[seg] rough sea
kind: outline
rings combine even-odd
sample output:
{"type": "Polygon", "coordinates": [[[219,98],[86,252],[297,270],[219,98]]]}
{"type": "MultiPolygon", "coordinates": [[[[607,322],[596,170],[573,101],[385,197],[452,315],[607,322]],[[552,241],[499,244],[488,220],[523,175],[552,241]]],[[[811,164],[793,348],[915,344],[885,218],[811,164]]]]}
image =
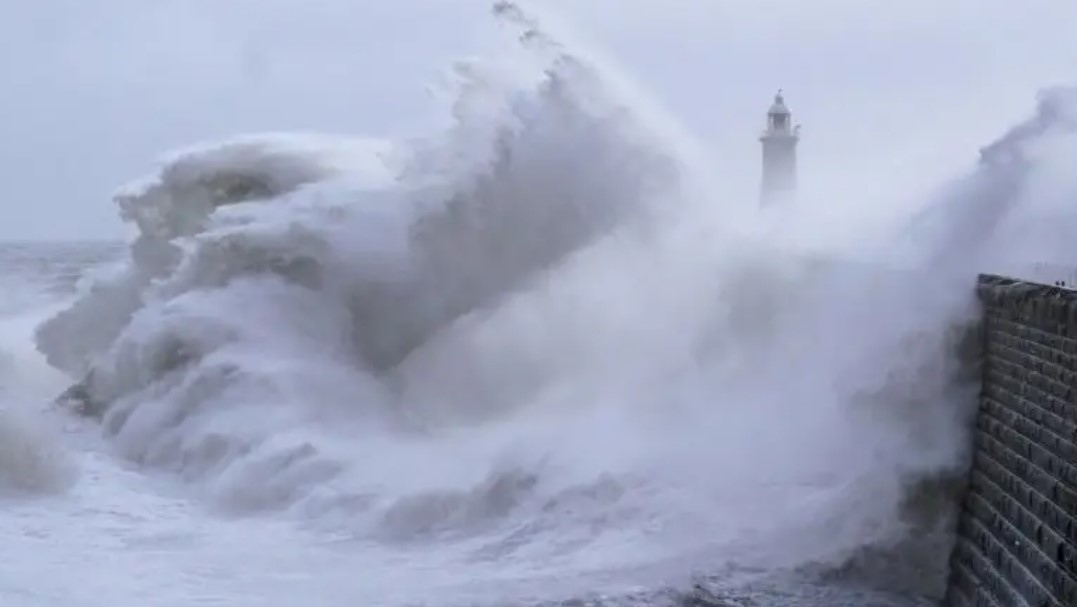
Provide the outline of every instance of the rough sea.
{"type": "Polygon", "coordinates": [[[196,145],[163,158],[158,171],[119,190],[115,204],[135,235],[122,243],[7,243],[0,245],[0,601],[4,607],[371,606],[663,605],[903,607],[932,604],[944,587],[956,485],[966,464],[975,386],[955,353],[977,310],[972,288],[977,271],[1014,271],[1067,261],[1073,247],[1077,105],[1073,89],[1049,90],[980,159],[901,222],[844,239],[793,212],[716,198],[692,154],[593,61],[559,43],[513,6],[502,2],[496,15],[516,32],[499,61],[457,63],[440,90],[446,120],[422,137],[373,141],[318,134],[267,134],[196,145]]]}

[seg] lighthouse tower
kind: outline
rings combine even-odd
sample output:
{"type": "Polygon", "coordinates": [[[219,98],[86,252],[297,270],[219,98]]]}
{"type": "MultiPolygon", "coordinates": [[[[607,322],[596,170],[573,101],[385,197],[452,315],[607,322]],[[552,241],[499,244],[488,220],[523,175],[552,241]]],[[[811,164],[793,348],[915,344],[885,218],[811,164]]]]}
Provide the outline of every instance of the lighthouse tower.
{"type": "Polygon", "coordinates": [[[761,191],[761,203],[765,205],[791,198],[795,192],[797,176],[796,157],[796,147],[799,141],[799,125],[793,127],[790,112],[785,103],[781,90],[779,90],[767,114],[767,127],[760,139],[762,145],[763,161],[761,191]]]}

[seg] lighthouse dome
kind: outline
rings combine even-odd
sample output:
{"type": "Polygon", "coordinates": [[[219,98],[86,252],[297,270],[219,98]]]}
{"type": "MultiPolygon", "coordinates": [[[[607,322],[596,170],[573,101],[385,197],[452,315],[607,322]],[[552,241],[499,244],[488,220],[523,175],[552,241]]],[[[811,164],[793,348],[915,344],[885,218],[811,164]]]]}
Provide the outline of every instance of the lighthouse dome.
{"type": "Polygon", "coordinates": [[[781,90],[775,96],[773,103],[768,111],[768,115],[790,115],[790,111],[785,104],[781,90]]]}

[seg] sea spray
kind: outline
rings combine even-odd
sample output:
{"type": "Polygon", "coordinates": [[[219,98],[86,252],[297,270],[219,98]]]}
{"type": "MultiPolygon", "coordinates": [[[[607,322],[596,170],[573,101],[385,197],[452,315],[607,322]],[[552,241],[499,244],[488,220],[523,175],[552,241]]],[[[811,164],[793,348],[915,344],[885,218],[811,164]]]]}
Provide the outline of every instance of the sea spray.
{"type": "Polygon", "coordinates": [[[56,493],[70,487],[77,477],[77,467],[67,453],[57,432],[23,407],[9,401],[10,397],[0,396],[0,499],[7,497],[56,493]]]}
{"type": "MultiPolygon", "coordinates": [[[[78,477],[78,463],[71,455],[61,432],[63,417],[48,414],[46,405],[65,380],[63,374],[47,366],[34,349],[32,335],[34,326],[57,309],[56,291],[62,292],[71,287],[68,263],[75,267],[87,261],[74,251],[64,251],[69,257],[42,276],[35,274],[21,277],[9,275],[4,277],[9,296],[2,297],[5,309],[0,314],[0,499],[54,494],[68,489],[78,477]]],[[[21,266],[23,260],[38,260],[43,246],[0,246],[0,258],[14,268],[21,266]]]]}
{"type": "Polygon", "coordinates": [[[588,577],[640,571],[762,572],[768,576],[813,565],[841,566],[866,546],[891,548],[909,535],[902,511],[911,487],[960,469],[966,456],[970,385],[953,361],[953,330],[976,318],[971,281],[1005,237],[1006,213],[982,230],[962,231],[985,205],[1004,211],[1021,202],[1024,188],[995,191],[999,171],[985,167],[938,201],[952,223],[929,219],[905,231],[867,234],[872,249],[805,237],[813,222],[776,229],[743,205],[697,197],[699,180],[660,130],[604,85],[602,73],[562,44],[535,45],[538,23],[514,16],[509,23],[524,23],[526,68],[500,70],[474,62],[460,67],[449,127],[419,141],[372,146],[338,166],[308,146],[255,138],[185,153],[122,202],[141,230],[125,270],[41,327],[38,344],[54,364],[78,377],[120,454],[149,468],[174,472],[211,503],[230,512],[288,511],[314,526],[364,540],[362,550],[415,548],[468,567],[468,577],[561,580],[572,570],[588,588],[588,577]]]}

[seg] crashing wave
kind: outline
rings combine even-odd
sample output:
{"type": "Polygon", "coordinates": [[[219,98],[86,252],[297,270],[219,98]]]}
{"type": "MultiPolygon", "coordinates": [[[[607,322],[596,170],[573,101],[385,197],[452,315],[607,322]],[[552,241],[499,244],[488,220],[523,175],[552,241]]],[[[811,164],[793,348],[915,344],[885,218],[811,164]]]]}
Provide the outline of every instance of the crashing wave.
{"type": "Polygon", "coordinates": [[[155,176],[117,195],[122,216],[140,229],[126,264],[88,289],[73,305],[39,327],[36,340],[51,364],[83,379],[62,396],[101,420],[129,457],[220,481],[222,494],[252,493],[270,499],[265,485],[245,479],[239,469],[296,449],[322,461],[335,461],[326,440],[275,441],[277,424],[292,427],[344,418],[357,433],[370,434],[382,426],[423,431],[462,415],[434,419],[422,404],[399,402],[409,378],[396,370],[412,353],[462,317],[497,307],[499,299],[536,281],[574,253],[625,226],[658,195],[668,198],[675,188],[673,163],[643,126],[603,90],[594,73],[556,53],[527,79],[476,63],[457,66],[453,120],[445,131],[427,139],[389,144],[280,136],[246,138],[175,154],[155,176]],[[217,427],[221,419],[257,412],[267,427],[228,433],[217,427]]]}
{"type": "Polygon", "coordinates": [[[910,485],[962,466],[971,392],[952,351],[973,314],[971,280],[996,247],[1009,243],[1008,222],[1040,175],[1034,172],[1016,188],[993,188],[1007,173],[988,162],[893,244],[915,241],[917,254],[867,264],[807,258],[782,247],[796,234],[760,233],[754,216],[699,212],[688,183],[693,177],[663,134],[606,86],[600,71],[565,49],[510,3],[501,2],[497,13],[516,28],[532,71],[463,63],[452,72],[451,121],[443,131],[417,141],[381,142],[286,136],[248,138],[185,151],[164,164],[156,176],[117,196],[122,216],[140,230],[125,261],[37,330],[38,345],[51,364],[81,379],[66,395],[100,420],[122,454],[134,461],[178,473],[217,504],[234,510],[289,509],[384,542],[468,540],[467,559],[543,563],[593,551],[602,568],[684,556],[783,570],[811,562],[840,562],[865,544],[886,545],[907,531],[899,516],[910,485]],[[991,222],[967,225],[995,207],[991,222]]]}
{"type": "Polygon", "coordinates": [[[274,201],[309,184],[346,176],[372,183],[383,183],[391,177],[391,147],[384,142],[333,138],[321,136],[272,134],[239,138],[216,145],[198,147],[178,152],[165,160],[158,175],[132,184],[119,191],[115,198],[123,219],[136,225],[140,233],[130,247],[130,262],[90,285],[90,290],[70,308],[42,325],[37,332],[39,347],[52,365],[75,376],[87,371],[91,360],[109,346],[144,303],[155,283],[175,273],[185,254],[186,239],[206,232],[216,211],[230,205],[274,201]]]}

